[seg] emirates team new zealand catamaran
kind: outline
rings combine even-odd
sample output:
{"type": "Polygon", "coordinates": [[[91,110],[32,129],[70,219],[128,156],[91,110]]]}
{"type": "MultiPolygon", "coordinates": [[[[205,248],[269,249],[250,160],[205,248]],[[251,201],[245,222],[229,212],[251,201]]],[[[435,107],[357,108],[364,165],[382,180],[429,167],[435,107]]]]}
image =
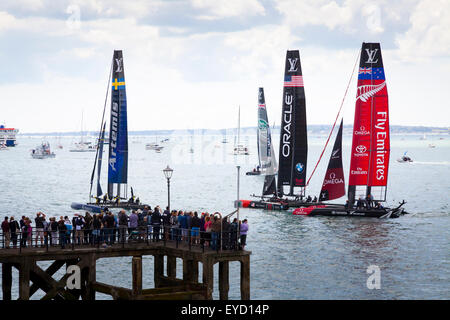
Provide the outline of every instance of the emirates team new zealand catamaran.
{"type": "Polygon", "coordinates": [[[72,203],[71,208],[78,210],[85,210],[95,212],[99,212],[106,208],[143,209],[145,205],[140,203],[139,199],[135,199],[133,192],[133,188],[131,188],[131,199],[127,198],[128,168],[128,141],[127,118],[127,104],[124,72],[123,57],[121,49],[114,51],[110,77],[108,81],[107,97],[105,103],[99,135],[99,141],[93,169],[91,177],[90,187],[89,202],[85,204],[79,203],[72,203]],[[107,193],[103,194],[100,181],[101,173],[103,147],[105,143],[105,135],[106,123],[105,114],[110,83],[110,79],[112,81],[111,90],[111,105],[109,139],[108,180],[107,189],[107,193]],[[97,180],[96,197],[92,193],[93,184],[96,170],[97,168],[97,180]]]}
{"type": "MultiPolygon", "coordinates": [[[[330,204],[323,202],[340,198],[345,195],[345,184],[342,165],[342,135],[343,125],[342,120],[340,125],[320,194],[318,203],[298,201],[294,203],[270,201],[238,201],[238,205],[245,207],[256,207],[268,209],[287,209],[291,207],[298,207],[291,212],[296,215],[316,215],[339,216],[374,217],[380,218],[387,217],[393,218],[408,213],[402,208],[404,201],[394,208],[384,208],[380,203],[386,201],[387,185],[390,150],[388,96],[385,76],[381,53],[380,43],[363,43],[361,49],[354,122],[349,179],[348,199],[346,204],[330,204]]],[[[285,175],[281,176],[282,160],[285,155],[283,148],[285,141],[283,136],[287,130],[282,126],[280,141],[280,165],[278,181],[282,185],[286,184],[285,175]]],[[[298,163],[303,164],[306,172],[306,155],[304,159],[290,162],[291,166],[302,168],[298,163]]],[[[285,90],[284,95],[285,103],[290,93],[285,90]]],[[[283,107],[283,121],[287,109],[283,107]]],[[[301,176],[293,182],[300,182],[301,176]]],[[[294,112],[293,120],[297,119],[294,112]]]]}

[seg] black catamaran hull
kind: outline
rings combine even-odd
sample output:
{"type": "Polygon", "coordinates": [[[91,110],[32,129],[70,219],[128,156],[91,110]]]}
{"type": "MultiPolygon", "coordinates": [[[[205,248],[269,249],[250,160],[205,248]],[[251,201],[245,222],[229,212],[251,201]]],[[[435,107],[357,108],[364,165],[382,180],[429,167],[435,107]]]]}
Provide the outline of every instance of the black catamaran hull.
{"type": "Polygon", "coordinates": [[[269,210],[286,210],[291,208],[307,207],[317,205],[319,204],[316,202],[308,202],[300,201],[285,199],[276,199],[272,200],[243,200],[235,201],[235,207],[246,208],[262,209],[269,210]]]}
{"type": "Polygon", "coordinates": [[[94,213],[100,213],[106,209],[106,208],[111,209],[115,209],[136,210],[140,209],[142,210],[149,205],[143,204],[139,204],[123,203],[115,204],[111,203],[107,204],[103,204],[89,203],[85,204],[81,203],[71,203],[71,208],[75,210],[81,210],[88,211],[94,213]]]}

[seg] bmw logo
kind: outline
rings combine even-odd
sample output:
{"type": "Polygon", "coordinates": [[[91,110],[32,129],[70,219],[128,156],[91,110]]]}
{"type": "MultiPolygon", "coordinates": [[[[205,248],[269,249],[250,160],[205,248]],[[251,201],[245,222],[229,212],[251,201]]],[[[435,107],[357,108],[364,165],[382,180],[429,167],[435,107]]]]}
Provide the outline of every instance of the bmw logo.
{"type": "Polygon", "coordinates": [[[297,163],[295,167],[298,172],[301,173],[302,173],[304,169],[304,165],[301,163],[297,163]]]}

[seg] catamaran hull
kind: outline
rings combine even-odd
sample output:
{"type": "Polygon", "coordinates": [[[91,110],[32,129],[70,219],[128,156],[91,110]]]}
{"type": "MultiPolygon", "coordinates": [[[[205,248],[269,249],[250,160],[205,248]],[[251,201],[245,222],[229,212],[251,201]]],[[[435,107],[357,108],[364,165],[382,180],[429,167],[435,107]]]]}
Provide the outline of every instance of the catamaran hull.
{"type": "Polygon", "coordinates": [[[306,207],[316,205],[318,204],[315,202],[303,202],[291,200],[284,200],[280,202],[261,200],[240,200],[235,202],[235,207],[255,209],[276,210],[286,210],[290,208],[296,208],[304,206],[306,207]]]}
{"type": "Polygon", "coordinates": [[[363,209],[351,210],[347,209],[342,205],[333,206],[323,205],[315,205],[317,206],[302,207],[294,209],[292,212],[293,215],[316,216],[335,216],[358,217],[366,217],[375,218],[388,217],[391,210],[387,209],[363,209]]]}
{"type": "Polygon", "coordinates": [[[94,213],[101,213],[102,209],[104,211],[106,208],[111,209],[115,209],[136,210],[140,209],[142,210],[149,205],[143,204],[130,204],[126,203],[112,204],[103,204],[89,203],[85,204],[81,203],[71,203],[71,208],[75,210],[79,210],[88,211],[94,213]]]}
{"type": "Polygon", "coordinates": [[[373,208],[369,209],[348,209],[343,205],[329,205],[309,202],[309,203],[290,201],[284,203],[280,203],[265,201],[240,200],[235,202],[235,207],[254,209],[259,209],[280,211],[287,210],[294,215],[315,216],[335,216],[358,217],[383,218],[396,218],[403,214],[407,214],[400,208],[396,208],[392,209],[388,208],[380,209],[373,208]]]}

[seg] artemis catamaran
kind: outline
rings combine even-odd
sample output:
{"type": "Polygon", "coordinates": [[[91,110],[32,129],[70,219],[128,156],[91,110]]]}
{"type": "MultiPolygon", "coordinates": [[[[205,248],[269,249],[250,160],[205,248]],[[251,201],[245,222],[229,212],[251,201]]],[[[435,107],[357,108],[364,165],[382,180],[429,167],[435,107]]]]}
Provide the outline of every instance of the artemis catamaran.
{"type": "Polygon", "coordinates": [[[89,202],[85,204],[79,203],[72,203],[71,208],[78,210],[85,210],[95,212],[99,212],[106,208],[143,209],[145,205],[135,198],[131,187],[131,198],[128,199],[127,193],[128,189],[128,141],[127,118],[127,104],[124,73],[123,56],[121,50],[115,50],[113,56],[111,75],[108,81],[107,98],[109,91],[110,81],[112,81],[111,88],[111,106],[108,144],[105,140],[106,118],[105,120],[106,102],[105,103],[99,135],[98,145],[92,173],[90,187],[89,202]],[[100,180],[101,174],[103,147],[105,143],[109,145],[107,193],[103,193],[100,180]],[[93,195],[92,190],[96,169],[97,171],[97,181],[96,196],[93,195]]]}

